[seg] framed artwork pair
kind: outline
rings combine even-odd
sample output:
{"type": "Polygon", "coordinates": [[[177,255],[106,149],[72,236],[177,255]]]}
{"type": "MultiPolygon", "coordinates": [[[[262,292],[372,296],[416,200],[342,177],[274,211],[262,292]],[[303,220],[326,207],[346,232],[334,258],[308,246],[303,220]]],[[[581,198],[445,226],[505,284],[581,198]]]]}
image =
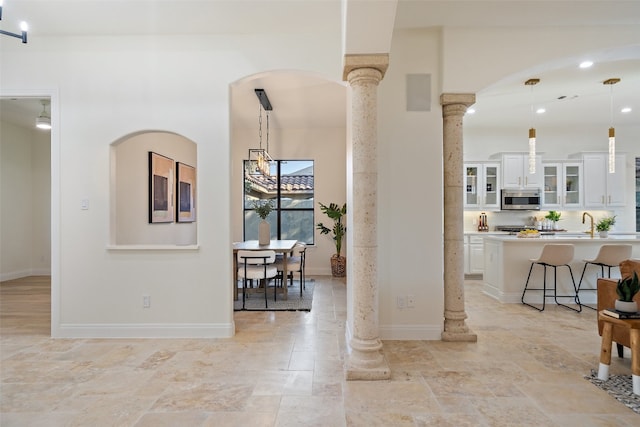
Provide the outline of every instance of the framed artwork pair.
{"type": "Polygon", "coordinates": [[[168,223],[175,222],[182,223],[195,222],[196,218],[195,210],[196,202],[196,168],[181,162],[176,162],[172,159],[154,152],[149,152],[149,223],[168,223]]]}

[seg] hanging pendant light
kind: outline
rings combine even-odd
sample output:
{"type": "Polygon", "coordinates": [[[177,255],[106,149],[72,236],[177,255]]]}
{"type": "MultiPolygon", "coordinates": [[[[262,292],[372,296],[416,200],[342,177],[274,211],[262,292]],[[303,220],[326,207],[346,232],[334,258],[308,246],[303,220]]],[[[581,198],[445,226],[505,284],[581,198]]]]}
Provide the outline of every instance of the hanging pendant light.
{"type": "Polygon", "coordinates": [[[615,130],[613,126],[613,87],[616,83],[620,82],[620,78],[612,78],[604,81],[603,84],[610,86],[610,126],[608,134],[608,167],[609,173],[615,173],[615,130]]]}
{"type": "Polygon", "coordinates": [[[532,174],[536,173],[536,130],[533,124],[534,114],[533,91],[533,86],[539,83],[540,79],[534,78],[526,81],[525,84],[527,86],[531,86],[531,127],[529,130],[529,156],[528,160],[529,166],[529,173],[532,174]]]}
{"type": "Polygon", "coordinates": [[[249,149],[249,155],[250,173],[256,175],[271,176],[271,163],[273,160],[268,151],[269,147],[269,113],[272,109],[272,107],[264,89],[255,89],[255,93],[259,100],[259,115],[258,119],[259,125],[259,148],[255,149],[249,149]],[[267,121],[266,132],[266,149],[262,148],[262,112],[265,111],[267,121]]]}

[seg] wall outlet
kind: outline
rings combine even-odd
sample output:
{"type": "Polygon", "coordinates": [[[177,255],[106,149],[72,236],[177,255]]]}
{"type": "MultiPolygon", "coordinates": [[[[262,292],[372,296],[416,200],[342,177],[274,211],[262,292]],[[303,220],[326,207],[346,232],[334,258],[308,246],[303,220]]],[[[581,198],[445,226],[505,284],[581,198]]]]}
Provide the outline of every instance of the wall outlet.
{"type": "Polygon", "coordinates": [[[404,296],[397,296],[397,308],[402,309],[406,307],[406,303],[405,298],[404,296]]]}
{"type": "Polygon", "coordinates": [[[150,308],[151,300],[149,295],[144,295],[143,298],[143,308],[150,308]]]}
{"type": "Polygon", "coordinates": [[[407,295],[406,301],[407,303],[407,307],[410,308],[414,308],[415,306],[415,297],[412,295],[407,295]]]}

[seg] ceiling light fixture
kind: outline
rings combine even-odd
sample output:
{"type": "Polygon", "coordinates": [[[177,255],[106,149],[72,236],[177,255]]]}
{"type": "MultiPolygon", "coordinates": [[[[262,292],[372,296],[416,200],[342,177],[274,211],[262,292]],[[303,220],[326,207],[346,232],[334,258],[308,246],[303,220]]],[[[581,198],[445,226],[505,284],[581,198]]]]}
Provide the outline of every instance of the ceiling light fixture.
{"type": "MultiPolygon", "coordinates": [[[[27,37],[28,25],[26,22],[22,21],[20,24],[21,34],[14,33],[2,30],[0,30],[0,34],[6,35],[12,37],[18,38],[22,40],[22,43],[26,44],[27,42],[27,37]]],[[[2,10],[3,0],[0,0],[0,20],[2,20],[2,10]]]]}
{"type": "Polygon", "coordinates": [[[592,65],[593,67],[593,62],[588,60],[584,61],[579,64],[579,68],[583,69],[590,68],[592,65]]]}
{"type": "Polygon", "coordinates": [[[271,176],[271,163],[273,160],[268,151],[269,149],[269,113],[272,109],[272,106],[264,89],[255,89],[255,93],[259,100],[259,148],[255,149],[249,149],[249,163],[250,173],[254,175],[260,175],[271,176]],[[266,149],[262,149],[262,112],[265,111],[266,119],[266,149]]]}
{"type": "Polygon", "coordinates": [[[618,78],[612,78],[604,81],[603,84],[610,86],[610,126],[608,134],[608,148],[609,156],[608,161],[609,173],[615,173],[615,130],[613,126],[613,85],[617,84],[621,80],[618,78]]]}
{"type": "Polygon", "coordinates": [[[36,127],[40,129],[44,129],[46,130],[51,129],[51,119],[49,114],[47,111],[47,105],[49,105],[49,100],[41,100],[41,104],[43,105],[43,110],[40,114],[36,119],[36,127]]]}
{"type": "Polygon", "coordinates": [[[531,127],[529,130],[529,173],[533,175],[536,171],[536,131],[533,125],[534,110],[533,95],[533,87],[540,82],[540,79],[534,78],[526,81],[525,84],[527,86],[531,86],[531,127]]]}
{"type": "Polygon", "coordinates": [[[632,108],[630,107],[624,107],[621,109],[621,113],[628,113],[632,111],[632,108]]]}

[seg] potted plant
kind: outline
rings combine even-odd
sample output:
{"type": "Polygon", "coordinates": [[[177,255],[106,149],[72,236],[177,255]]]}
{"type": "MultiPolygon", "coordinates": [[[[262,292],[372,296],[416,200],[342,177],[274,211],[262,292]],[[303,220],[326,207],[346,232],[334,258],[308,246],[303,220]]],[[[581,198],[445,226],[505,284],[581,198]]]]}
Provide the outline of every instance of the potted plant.
{"type": "Polygon", "coordinates": [[[259,224],[259,237],[258,241],[259,245],[265,246],[270,244],[270,224],[266,220],[266,219],[273,209],[274,207],[271,200],[263,202],[259,200],[255,200],[253,203],[253,207],[257,214],[261,218],[261,222],[259,224]]]}
{"type": "Polygon", "coordinates": [[[328,206],[321,203],[319,203],[321,211],[329,217],[333,222],[333,227],[331,228],[326,226],[321,222],[317,224],[317,229],[320,230],[321,234],[327,234],[332,233],[336,251],[336,253],[332,255],[331,260],[332,275],[335,277],[344,277],[346,274],[346,258],[341,255],[342,241],[346,233],[346,227],[342,220],[347,211],[346,203],[342,206],[335,203],[330,203],[328,206]]]}
{"type": "Polygon", "coordinates": [[[608,233],[613,225],[615,224],[616,220],[615,221],[616,216],[615,215],[611,217],[605,217],[600,220],[596,223],[596,229],[599,233],[601,238],[606,238],[608,235],[608,233]]]}
{"type": "Polygon", "coordinates": [[[548,212],[548,213],[545,217],[545,219],[547,219],[553,223],[553,225],[551,228],[555,229],[559,229],[558,228],[557,222],[561,219],[561,213],[557,211],[552,210],[548,212]]]}
{"type": "Polygon", "coordinates": [[[633,276],[629,276],[623,279],[619,279],[616,288],[618,298],[615,302],[615,310],[623,312],[629,312],[633,313],[638,311],[637,303],[633,299],[634,295],[640,290],[640,285],[637,273],[634,270],[633,276]]]}

